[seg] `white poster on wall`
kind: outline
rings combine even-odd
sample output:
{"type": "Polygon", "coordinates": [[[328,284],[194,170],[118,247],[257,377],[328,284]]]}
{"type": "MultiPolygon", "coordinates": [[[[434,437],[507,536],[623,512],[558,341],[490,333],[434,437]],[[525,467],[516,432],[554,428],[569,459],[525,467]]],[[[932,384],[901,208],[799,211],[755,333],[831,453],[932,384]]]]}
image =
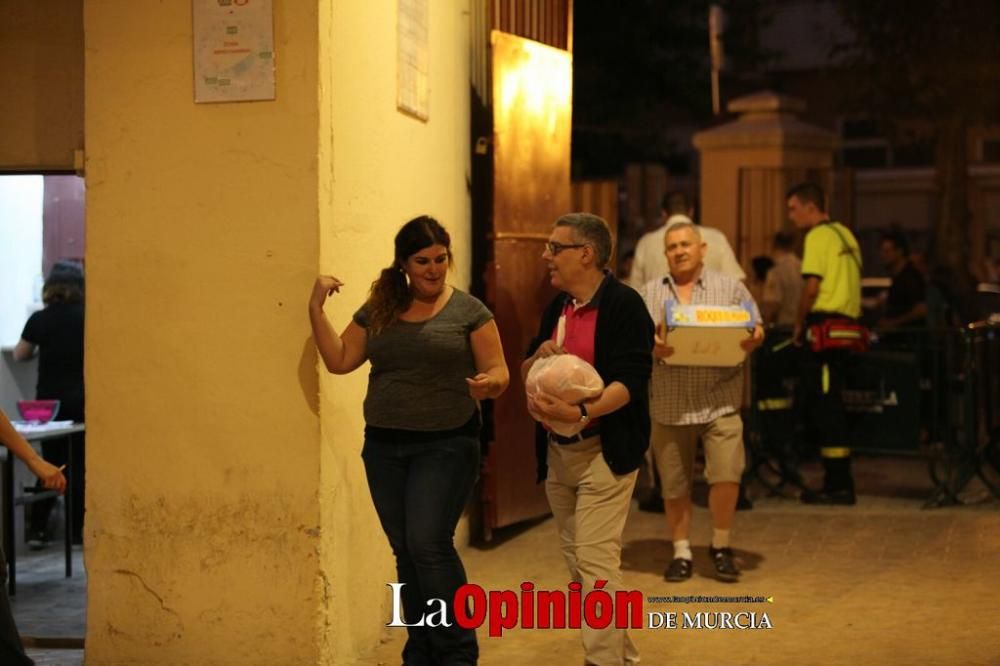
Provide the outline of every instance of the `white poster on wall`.
{"type": "Polygon", "coordinates": [[[428,0],[398,0],[397,31],[397,108],[424,121],[429,120],[429,55],[428,0]]]}
{"type": "Polygon", "coordinates": [[[272,0],[192,0],[194,73],[194,95],[196,103],[271,100],[275,99],[275,75],[272,0]]]}

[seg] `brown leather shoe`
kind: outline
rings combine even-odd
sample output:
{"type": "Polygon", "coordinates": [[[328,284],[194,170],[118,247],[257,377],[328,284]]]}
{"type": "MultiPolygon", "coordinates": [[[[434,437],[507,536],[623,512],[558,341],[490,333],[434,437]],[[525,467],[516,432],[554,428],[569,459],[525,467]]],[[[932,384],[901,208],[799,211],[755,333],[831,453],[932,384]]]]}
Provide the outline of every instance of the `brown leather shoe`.
{"type": "Polygon", "coordinates": [[[710,546],[709,553],[715,567],[717,580],[728,582],[734,582],[738,580],[740,575],[740,571],[734,561],[732,549],[728,547],[717,549],[710,546]]]}

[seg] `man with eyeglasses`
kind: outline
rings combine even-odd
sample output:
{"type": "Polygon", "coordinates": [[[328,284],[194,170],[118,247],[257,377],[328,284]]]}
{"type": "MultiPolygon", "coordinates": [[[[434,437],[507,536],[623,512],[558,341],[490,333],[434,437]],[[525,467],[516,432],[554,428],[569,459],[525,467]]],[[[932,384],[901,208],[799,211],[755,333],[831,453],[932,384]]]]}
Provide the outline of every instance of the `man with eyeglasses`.
{"type": "MultiPolygon", "coordinates": [[[[584,595],[600,580],[608,581],[604,589],[612,595],[622,587],[621,560],[622,536],[637,472],[649,443],[648,385],[652,367],[653,326],[641,297],[606,270],[612,251],[611,233],[604,219],[588,213],[573,213],[557,219],[542,256],[548,267],[551,284],[561,291],[543,314],[538,334],[532,341],[522,368],[522,380],[537,360],[557,354],[572,353],[592,364],[606,385],[601,395],[578,405],[539,393],[528,400],[528,410],[537,421],[581,422],[583,429],[577,436],[566,438],[538,427],[536,441],[539,482],[545,481],[545,491],[559,530],[561,549],[573,580],[582,583],[584,595]]],[[[611,626],[603,630],[585,626],[581,630],[587,664],[637,664],[639,655],[626,630],[611,626]]]]}

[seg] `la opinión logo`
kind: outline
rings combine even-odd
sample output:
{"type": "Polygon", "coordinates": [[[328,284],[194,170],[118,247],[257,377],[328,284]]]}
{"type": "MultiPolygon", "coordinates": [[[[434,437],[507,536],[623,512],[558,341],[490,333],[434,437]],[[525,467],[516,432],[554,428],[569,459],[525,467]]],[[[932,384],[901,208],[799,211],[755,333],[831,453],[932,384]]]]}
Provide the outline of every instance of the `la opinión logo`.
{"type": "MultiPolygon", "coordinates": [[[[518,590],[484,590],[481,586],[467,583],[459,588],[452,599],[451,614],[446,599],[427,599],[428,611],[418,618],[403,618],[401,614],[404,583],[387,583],[392,593],[393,615],[388,627],[449,627],[456,623],[464,629],[477,629],[487,623],[489,637],[501,637],[503,631],[517,627],[527,629],[579,629],[583,625],[593,628],[669,629],[722,630],[772,629],[773,625],[767,612],[698,611],[694,612],[652,611],[645,614],[647,622],[643,624],[645,596],[639,591],[605,591],[607,580],[597,580],[593,590],[584,593],[582,583],[570,582],[567,590],[536,590],[533,582],[522,582],[518,590]]],[[[773,596],[674,596],[647,598],[652,603],[773,603],[773,596]]]]}
{"type": "MultiPolygon", "coordinates": [[[[638,591],[605,591],[607,580],[597,580],[593,589],[584,594],[581,583],[571,582],[566,590],[536,590],[532,582],[522,582],[518,593],[512,590],[492,590],[488,592],[478,585],[468,583],[460,587],[455,593],[452,606],[455,623],[465,629],[477,629],[487,622],[489,637],[500,637],[504,630],[517,627],[529,629],[579,629],[584,622],[590,628],[603,629],[613,625],[617,628],[643,628],[643,594],[638,591]]],[[[401,615],[403,583],[387,583],[392,591],[393,615],[389,627],[453,626],[448,613],[448,605],[445,599],[427,599],[429,611],[413,622],[405,622],[401,615]]]]}

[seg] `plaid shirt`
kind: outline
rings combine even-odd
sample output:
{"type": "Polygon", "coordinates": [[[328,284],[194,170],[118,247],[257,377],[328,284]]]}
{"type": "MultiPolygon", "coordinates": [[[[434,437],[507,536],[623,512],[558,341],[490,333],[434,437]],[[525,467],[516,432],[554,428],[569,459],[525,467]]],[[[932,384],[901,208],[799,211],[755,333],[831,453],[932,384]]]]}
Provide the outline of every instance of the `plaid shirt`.
{"type": "MultiPolygon", "coordinates": [[[[650,413],[652,418],[663,425],[689,425],[709,423],[721,416],[739,412],[742,401],[744,364],[734,367],[669,366],[658,362],[654,364],[650,387],[650,413]]],[[[690,305],[740,305],[744,300],[752,303],[754,319],[760,322],[760,315],[752,296],[741,281],[703,267],[691,291],[690,305]]],[[[640,292],[652,319],[658,325],[664,322],[664,300],[671,299],[680,303],[672,277],[668,276],[645,283],[640,292]]]]}

